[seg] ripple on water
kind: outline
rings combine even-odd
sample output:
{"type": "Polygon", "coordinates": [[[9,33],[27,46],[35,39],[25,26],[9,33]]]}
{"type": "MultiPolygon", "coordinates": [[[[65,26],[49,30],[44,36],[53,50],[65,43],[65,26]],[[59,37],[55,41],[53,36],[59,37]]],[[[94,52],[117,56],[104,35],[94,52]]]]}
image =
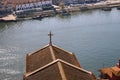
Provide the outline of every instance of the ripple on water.
{"type": "Polygon", "coordinates": [[[6,79],[2,79],[5,80],[10,80],[12,78],[4,78],[6,79]]]}
{"type": "Polygon", "coordinates": [[[6,79],[2,79],[5,80],[11,80],[11,78],[4,78],[6,79]]]}
{"type": "Polygon", "coordinates": [[[16,45],[13,46],[9,45],[3,45],[5,46],[0,46],[0,53],[11,52],[19,51],[20,49],[20,47],[16,45]]]}
{"type": "Polygon", "coordinates": [[[16,54],[17,52],[18,50],[19,52],[20,48],[15,46],[11,46],[1,47],[0,45],[0,60],[14,60],[20,57],[20,54],[16,54]]]}
{"type": "Polygon", "coordinates": [[[19,55],[21,54],[16,54],[18,50],[19,51],[20,50],[19,47],[10,46],[12,47],[8,46],[4,47],[0,46],[0,68],[9,67],[9,66],[13,66],[14,63],[18,62],[21,56],[19,55]]]}
{"type": "Polygon", "coordinates": [[[0,56],[0,67],[5,67],[6,66],[7,67],[14,64],[14,63],[19,61],[20,57],[19,55],[10,55],[12,56],[8,55],[10,56],[0,56]]]}
{"type": "Polygon", "coordinates": [[[4,57],[1,57],[0,60],[14,60],[18,57],[12,56],[8,56],[4,57]]]}
{"type": "Polygon", "coordinates": [[[9,63],[0,63],[0,67],[4,67],[9,65],[9,63]]]}
{"type": "Polygon", "coordinates": [[[0,49],[0,54],[6,53],[8,51],[5,49],[0,49]]]}
{"type": "Polygon", "coordinates": [[[2,74],[6,74],[13,75],[20,74],[21,72],[16,70],[8,69],[0,69],[0,73],[2,74]]]}

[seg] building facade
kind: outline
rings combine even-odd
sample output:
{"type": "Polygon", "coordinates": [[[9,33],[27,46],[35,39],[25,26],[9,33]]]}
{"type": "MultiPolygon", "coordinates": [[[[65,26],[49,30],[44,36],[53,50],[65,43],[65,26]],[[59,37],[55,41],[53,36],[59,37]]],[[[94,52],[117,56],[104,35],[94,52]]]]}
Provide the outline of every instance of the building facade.
{"type": "Polygon", "coordinates": [[[66,5],[77,4],[81,4],[90,3],[94,3],[100,0],[52,0],[52,3],[55,5],[60,5],[61,1],[62,2],[66,5]]]}
{"type": "Polygon", "coordinates": [[[49,1],[44,1],[36,2],[32,3],[34,2],[21,4],[16,5],[15,9],[16,11],[23,10],[27,10],[31,9],[38,8],[44,9],[52,6],[52,1],[51,1],[47,0],[49,1]]]}
{"type": "Polygon", "coordinates": [[[44,9],[49,8],[53,7],[52,6],[52,0],[1,0],[0,5],[0,9],[6,11],[4,10],[9,11],[14,11],[27,10],[38,8],[44,9]]]}
{"type": "Polygon", "coordinates": [[[0,17],[6,16],[8,14],[12,13],[12,8],[11,4],[7,4],[7,1],[5,0],[0,0],[0,17]]]}

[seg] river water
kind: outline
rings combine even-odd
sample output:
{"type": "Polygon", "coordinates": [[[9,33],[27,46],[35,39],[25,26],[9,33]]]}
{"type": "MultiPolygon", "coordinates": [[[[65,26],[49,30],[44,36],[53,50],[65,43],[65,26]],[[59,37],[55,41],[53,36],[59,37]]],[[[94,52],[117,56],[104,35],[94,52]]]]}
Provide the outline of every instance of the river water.
{"type": "Polygon", "coordinates": [[[30,20],[14,22],[10,22],[4,23],[6,22],[0,22],[0,80],[22,80],[23,76],[23,74],[25,71],[25,60],[26,54],[31,53],[41,48],[49,43],[49,38],[47,35],[51,30],[54,35],[52,39],[53,43],[54,44],[64,49],[74,53],[77,57],[79,61],[83,68],[90,71],[94,72],[94,73],[97,77],[99,74],[98,70],[101,68],[106,67],[114,66],[118,61],[120,57],[120,11],[114,8],[112,11],[105,11],[97,10],[82,12],[75,13],[70,16],[66,17],[62,17],[58,16],[50,17],[39,20],[30,20]]]}

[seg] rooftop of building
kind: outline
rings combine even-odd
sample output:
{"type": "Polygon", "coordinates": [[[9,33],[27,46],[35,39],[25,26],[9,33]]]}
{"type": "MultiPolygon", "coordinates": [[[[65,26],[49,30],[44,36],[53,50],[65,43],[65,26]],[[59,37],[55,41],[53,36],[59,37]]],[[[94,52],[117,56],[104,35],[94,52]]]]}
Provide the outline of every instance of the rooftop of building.
{"type": "Polygon", "coordinates": [[[27,55],[26,60],[27,58],[26,63],[26,64],[30,64],[25,66],[27,66],[26,71],[29,72],[30,72],[40,67],[42,67],[47,64],[48,64],[53,61],[59,59],[63,60],[78,67],[82,67],[81,66],[78,61],[74,54],[63,49],[59,47],[52,44],[52,40],[51,39],[52,35],[50,32],[49,37],[50,35],[50,40],[49,44],[35,52],[28,54],[27,55]],[[34,68],[33,66],[34,64],[34,68]],[[38,64],[39,63],[41,64],[38,64]]]}
{"type": "MultiPolygon", "coordinates": [[[[31,78],[34,77],[38,75],[42,76],[38,79],[42,80],[44,79],[45,80],[49,80],[47,79],[52,80],[57,80],[55,79],[60,80],[79,80],[77,79],[81,80],[79,79],[86,80],[96,80],[95,76],[92,74],[92,72],[86,70],[71,64],[60,59],[58,59],[54,61],[40,68],[39,68],[36,70],[32,72],[26,74],[23,76],[27,78],[25,79],[32,80],[36,80],[31,78]]],[[[37,79],[39,78],[35,78],[37,79]]]]}
{"type": "Polygon", "coordinates": [[[0,2],[3,6],[7,6],[9,4],[13,5],[11,6],[14,7],[17,5],[26,4],[30,3],[34,3],[43,1],[45,0],[4,0],[0,2]]]}
{"type": "Polygon", "coordinates": [[[114,76],[112,75],[119,76],[120,78],[120,61],[119,59],[119,63],[116,65],[112,67],[100,69],[100,71],[102,74],[106,74],[111,77],[114,76]]]}
{"type": "Polygon", "coordinates": [[[21,4],[32,3],[43,1],[45,0],[5,0],[1,2],[6,3],[18,4],[21,4]]]}
{"type": "Polygon", "coordinates": [[[53,35],[50,31],[49,37],[50,35],[50,40],[48,45],[33,53],[29,54],[27,54],[26,59],[26,73],[24,75],[24,80],[39,80],[37,79],[42,80],[81,80],[79,79],[86,80],[96,80],[96,78],[93,73],[82,68],[74,54],[63,49],[62,49],[59,47],[52,44],[52,37],[53,35]]]}

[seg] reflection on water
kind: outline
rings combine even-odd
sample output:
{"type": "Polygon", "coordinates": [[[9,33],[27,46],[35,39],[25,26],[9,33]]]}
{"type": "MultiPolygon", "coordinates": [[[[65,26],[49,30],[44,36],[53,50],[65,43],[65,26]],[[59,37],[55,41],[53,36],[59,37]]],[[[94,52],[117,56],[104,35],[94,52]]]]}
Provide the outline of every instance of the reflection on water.
{"type": "Polygon", "coordinates": [[[5,74],[7,74],[10,75],[8,74],[13,75],[20,74],[20,71],[17,71],[9,69],[0,69],[0,73],[5,74]]]}
{"type": "Polygon", "coordinates": [[[119,28],[120,22],[120,18],[118,18],[120,14],[120,11],[113,9],[112,11],[108,12],[101,11],[99,10],[83,12],[74,13],[70,16],[66,17],[58,17],[60,16],[52,17],[48,17],[41,20],[30,20],[14,22],[6,22],[8,23],[1,22],[0,25],[0,80],[22,80],[23,73],[25,72],[25,54],[33,52],[44,46],[49,42],[48,39],[47,35],[51,30],[54,34],[53,41],[54,44],[63,48],[69,51],[74,52],[81,64],[83,68],[84,68],[91,71],[93,71],[97,76],[98,74],[97,70],[103,67],[103,63],[105,67],[107,67],[112,66],[117,63],[118,59],[119,57],[120,59],[120,36],[119,38],[120,32],[120,26],[119,28]]]}
{"type": "Polygon", "coordinates": [[[1,46],[0,44],[0,79],[3,80],[17,80],[17,77],[19,77],[19,75],[22,75],[21,71],[22,70],[18,68],[20,67],[16,67],[20,65],[18,64],[21,58],[21,56],[15,53],[20,50],[19,49],[19,48],[11,46],[3,45],[1,46]]]}

